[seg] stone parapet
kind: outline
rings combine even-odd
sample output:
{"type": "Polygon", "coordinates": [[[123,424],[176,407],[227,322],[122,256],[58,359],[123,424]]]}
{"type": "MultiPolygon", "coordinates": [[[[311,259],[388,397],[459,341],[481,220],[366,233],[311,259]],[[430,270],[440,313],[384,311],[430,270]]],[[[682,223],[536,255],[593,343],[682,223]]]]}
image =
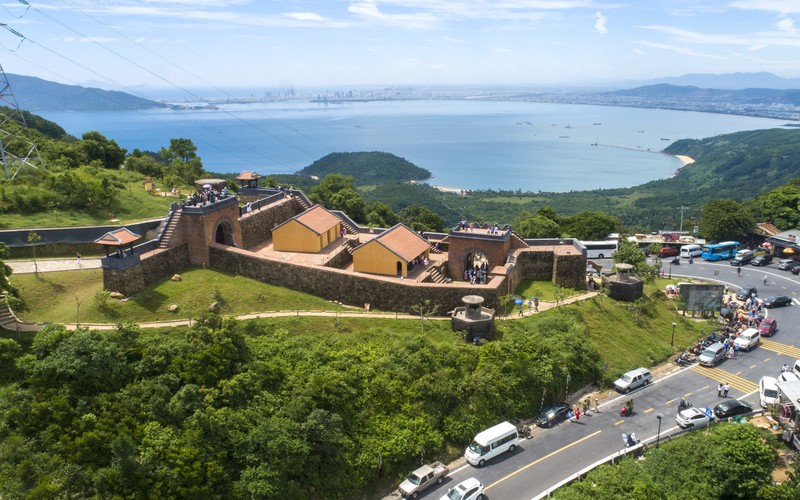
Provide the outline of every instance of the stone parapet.
{"type": "Polygon", "coordinates": [[[145,256],[134,266],[124,269],[103,267],[103,285],[105,290],[119,292],[127,296],[135,295],[145,289],[148,285],[152,284],[186,268],[189,264],[188,246],[184,244],[179,246],[155,252],[145,256]]]}
{"type": "Polygon", "coordinates": [[[438,315],[444,315],[462,305],[462,297],[466,295],[480,295],[488,306],[496,307],[500,295],[504,294],[504,280],[492,280],[490,284],[477,286],[455,283],[445,285],[358,274],[339,269],[308,266],[270,260],[241,250],[220,245],[212,245],[209,249],[210,265],[217,269],[324,298],[358,306],[368,303],[374,308],[393,311],[413,313],[412,307],[429,300],[432,305],[438,306],[438,315]]]}

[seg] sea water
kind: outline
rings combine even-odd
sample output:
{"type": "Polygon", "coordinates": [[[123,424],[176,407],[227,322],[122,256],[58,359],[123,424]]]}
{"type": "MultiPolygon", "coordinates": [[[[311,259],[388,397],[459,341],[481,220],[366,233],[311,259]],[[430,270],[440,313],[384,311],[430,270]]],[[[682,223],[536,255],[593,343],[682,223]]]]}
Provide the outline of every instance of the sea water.
{"type": "Polygon", "coordinates": [[[676,158],[660,152],[671,143],[682,138],[698,139],[736,131],[781,127],[785,121],[741,116],[640,108],[499,101],[396,100],[326,104],[301,101],[218,105],[217,109],[183,110],[162,109],[104,112],[49,112],[39,113],[78,137],[93,129],[127,149],[158,151],[173,138],[191,138],[206,170],[224,173],[250,170],[262,175],[297,172],[330,152],[382,151],[398,155],[434,174],[427,182],[442,187],[556,192],[632,186],[673,175],[683,164],[676,158]]]}

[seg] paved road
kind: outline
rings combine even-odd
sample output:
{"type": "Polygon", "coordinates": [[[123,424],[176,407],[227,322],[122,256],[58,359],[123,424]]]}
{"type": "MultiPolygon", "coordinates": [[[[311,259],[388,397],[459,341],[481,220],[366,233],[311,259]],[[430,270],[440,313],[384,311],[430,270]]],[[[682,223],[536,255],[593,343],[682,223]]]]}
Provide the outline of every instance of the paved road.
{"type": "MultiPolygon", "coordinates": [[[[429,492],[423,498],[437,499],[450,487],[471,476],[478,478],[485,486],[488,498],[525,500],[535,497],[578,471],[623,449],[621,433],[635,432],[638,437],[653,446],[657,439],[663,440],[682,432],[674,421],[678,399],[685,397],[697,407],[712,407],[718,403],[717,384],[725,381],[732,387],[728,397],[743,399],[759,409],[757,389],[760,378],[765,375],[778,376],[782,365],[800,358],[800,306],[791,307],[768,310],[766,314],[777,319],[780,328],[774,337],[763,340],[760,346],[749,352],[743,352],[736,358],[724,361],[714,368],[695,366],[683,368],[675,366],[651,385],[627,395],[615,395],[603,401],[599,413],[582,417],[579,423],[564,422],[551,429],[537,429],[532,439],[523,441],[515,452],[497,458],[482,468],[473,467],[460,460],[450,466],[453,471],[445,484],[429,492]],[[632,397],[635,401],[635,414],[630,417],[620,417],[618,412],[625,400],[632,397]],[[659,433],[659,413],[662,417],[659,433]]],[[[717,279],[736,291],[740,285],[756,285],[760,296],[787,295],[794,298],[796,304],[800,305],[800,283],[797,276],[777,269],[776,265],[758,268],[745,266],[740,277],[728,262],[710,263],[697,259],[694,264],[685,263],[672,267],[672,275],[708,279],[717,279]],[[767,286],[762,285],[765,273],[768,277],[767,286]]]]}

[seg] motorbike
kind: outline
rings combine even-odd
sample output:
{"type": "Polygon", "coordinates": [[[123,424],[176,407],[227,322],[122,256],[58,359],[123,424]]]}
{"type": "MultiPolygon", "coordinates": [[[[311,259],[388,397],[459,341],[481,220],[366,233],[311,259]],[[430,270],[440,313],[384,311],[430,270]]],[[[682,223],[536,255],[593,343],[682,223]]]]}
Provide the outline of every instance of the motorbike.
{"type": "Polygon", "coordinates": [[[682,398],[679,403],[678,405],[678,409],[679,413],[681,411],[692,407],[692,403],[682,398]]]}
{"type": "Polygon", "coordinates": [[[619,411],[620,416],[629,416],[633,414],[633,401],[632,399],[628,401],[627,401],[624,406],[620,409],[620,413],[619,411]]]}
{"type": "Polygon", "coordinates": [[[680,259],[677,257],[676,257],[671,261],[672,265],[680,265],[680,259]]]}
{"type": "Polygon", "coordinates": [[[626,448],[640,443],[641,442],[639,438],[633,432],[629,435],[623,432],[622,434],[622,438],[626,448]]]}

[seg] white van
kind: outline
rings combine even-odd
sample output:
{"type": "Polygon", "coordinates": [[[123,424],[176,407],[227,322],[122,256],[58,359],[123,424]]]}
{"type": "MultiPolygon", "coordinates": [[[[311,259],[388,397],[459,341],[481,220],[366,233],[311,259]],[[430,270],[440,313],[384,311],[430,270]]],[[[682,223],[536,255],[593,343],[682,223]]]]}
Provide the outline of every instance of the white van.
{"type": "Polygon", "coordinates": [[[627,393],[640,387],[645,386],[652,382],[652,374],[647,368],[639,368],[623,374],[619,379],[617,379],[614,383],[615,388],[620,392],[627,393]]]}
{"type": "Polygon", "coordinates": [[[684,245],[680,247],[680,257],[683,259],[689,259],[690,256],[694,258],[695,257],[701,257],[702,253],[702,247],[699,245],[691,244],[689,245],[684,245]]]}
{"type": "Polygon", "coordinates": [[[477,434],[472,442],[465,451],[465,458],[471,465],[480,467],[484,465],[486,461],[507,451],[514,451],[518,440],[517,428],[512,424],[508,422],[503,422],[477,434]]]}
{"type": "Polygon", "coordinates": [[[792,372],[799,376],[800,376],[800,359],[799,359],[795,361],[792,367],[792,372]]]}
{"type": "Polygon", "coordinates": [[[773,377],[765,376],[760,379],[759,385],[760,403],[763,408],[767,408],[767,406],[777,404],[780,402],[780,397],[776,383],[778,381],[773,377]]]}

